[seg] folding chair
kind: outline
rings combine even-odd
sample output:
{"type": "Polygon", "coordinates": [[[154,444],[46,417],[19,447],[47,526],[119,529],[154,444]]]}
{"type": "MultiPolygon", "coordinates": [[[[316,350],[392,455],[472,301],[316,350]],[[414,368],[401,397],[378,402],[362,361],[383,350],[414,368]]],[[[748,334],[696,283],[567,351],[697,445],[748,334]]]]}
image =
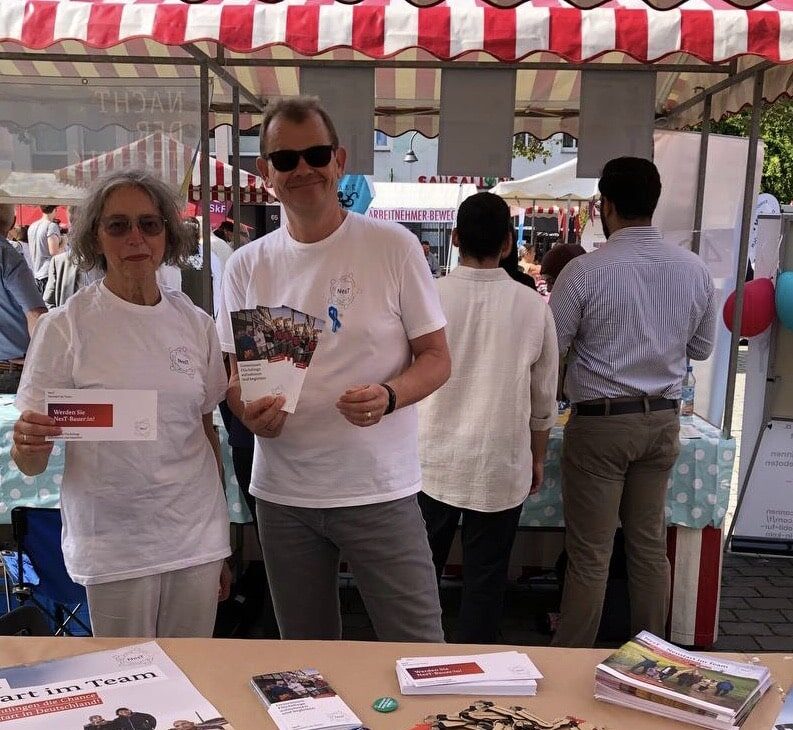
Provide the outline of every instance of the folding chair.
{"type": "Polygon", "coordinates": [[[0,636],[52,636],[52,632],[46,615],[39,609],[32,605],[23,605],[0,617],[0,636]]]}
{"type": "Polygon", "coordinates": [[[66,571],[61,546],[62,523],[60,509],[24,507],[15,507],[12,511],[12,528],[17,547],[17,551],[4,551],[1,556],[6,569],[7,579],[11,578],[11,594],[23,605],[30,602],[46,614],[54,627],[54,635],[91,635],[87,614],[87,597],[84,587],[73,582],[66,571]]]}

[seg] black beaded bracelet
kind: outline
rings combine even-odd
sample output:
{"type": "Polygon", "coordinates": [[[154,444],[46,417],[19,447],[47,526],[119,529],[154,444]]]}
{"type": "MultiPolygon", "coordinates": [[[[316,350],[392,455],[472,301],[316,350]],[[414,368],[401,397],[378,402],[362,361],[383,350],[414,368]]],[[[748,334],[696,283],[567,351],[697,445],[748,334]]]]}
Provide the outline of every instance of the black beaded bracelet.
{"type": "Polygon", "coordinates": [[[393,412],[396,408],[396,394],[393,388],[389,385],[385,383],[380,383],[381,386],[387,390],[389,399],[387,407],[383,415],[387,415],[393,412]]]}

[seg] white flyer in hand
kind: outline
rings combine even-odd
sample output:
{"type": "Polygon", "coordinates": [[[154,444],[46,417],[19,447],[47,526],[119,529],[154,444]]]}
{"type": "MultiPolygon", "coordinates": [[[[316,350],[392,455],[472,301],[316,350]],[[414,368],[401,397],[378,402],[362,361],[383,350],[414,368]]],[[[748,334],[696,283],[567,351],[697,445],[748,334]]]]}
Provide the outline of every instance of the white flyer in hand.
{"type": "Polygon", "coordinates": [[[157,439],[157,390],[150,390],[54,389],[45,391],[45,406],[47,414],[62,427],[61,439],[76,441],[148,441],[157,439]]]}
{"type": "Polygon", "coordinates": [[[311,316],[288,307],[270,307],[260,306],[255,309],[232,311],[230,316],[234,338],[242,400],[247,402],[267,396],[282,396],[286,399],[282,411],[294,413],[307,371],[318,345],[324,326],[324,320],[311,316]]]}

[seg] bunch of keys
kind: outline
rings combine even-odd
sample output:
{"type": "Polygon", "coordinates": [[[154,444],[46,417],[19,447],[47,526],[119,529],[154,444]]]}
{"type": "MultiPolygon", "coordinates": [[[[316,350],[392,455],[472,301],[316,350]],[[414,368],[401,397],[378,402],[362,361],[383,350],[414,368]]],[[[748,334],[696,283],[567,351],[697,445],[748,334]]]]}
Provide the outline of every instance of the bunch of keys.
{"type": "Polygon", "coordinates": [[[545,721],[520,706],[503,707],[489,701],[478,701],[456,715],[440,714],[426,717],[423,726],[431,730],[606,730],[606,728],[597,728],[583,720],[570,716],[549,721],[545,721]]]}

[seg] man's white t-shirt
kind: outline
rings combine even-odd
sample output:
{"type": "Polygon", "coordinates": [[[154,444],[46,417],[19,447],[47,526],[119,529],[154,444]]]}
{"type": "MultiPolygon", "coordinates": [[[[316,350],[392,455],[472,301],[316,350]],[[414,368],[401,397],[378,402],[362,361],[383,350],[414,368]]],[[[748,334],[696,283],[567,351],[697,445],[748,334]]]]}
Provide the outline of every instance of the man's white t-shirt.
{"type": "Polygon", "coordinates": [[[213,321],[181,293],[161,287],[162,300],[155,306],[139,306],[120,299],[99,282],[80,290],[65,303],[39,320],[31,342],[16,399],[17,409],[44,412],[46,388],[125,389],[157,389],[157,441],[121,442],[67,442],[61,497],[64,560],[74,581],[88,585],[152,575],[216,561],[230,555],[228,513],[215,459],[202,425],[202,414],[211,413],[226,392],[226,375],[213,321]]]}
{"type": "Polygon", "coordinates": [[[413,494],[421,488],[417,438],[417,407],[402,407],[373,426],[362,428],[350,424],[335,407],[340,395],[353,386],[384,382],[403,372],[413,362],[409,341],[445,327],[445,323],[434,282],[418,239],[401,225],[377,221],[349,212],[341,226],[325,240],[308,244],[294,241],[285,226],[237,250],[227,263],[218,326],[223,351],[235,353],[229,312],[261,306],[285,306],[325,320],[324,329],[307,373],[295,413],[288,415],[280,436],[271,440],[257,437],[250,491],[256,497],[279,504],[318,508],[329,508],[386,502],[413,494]]]}

